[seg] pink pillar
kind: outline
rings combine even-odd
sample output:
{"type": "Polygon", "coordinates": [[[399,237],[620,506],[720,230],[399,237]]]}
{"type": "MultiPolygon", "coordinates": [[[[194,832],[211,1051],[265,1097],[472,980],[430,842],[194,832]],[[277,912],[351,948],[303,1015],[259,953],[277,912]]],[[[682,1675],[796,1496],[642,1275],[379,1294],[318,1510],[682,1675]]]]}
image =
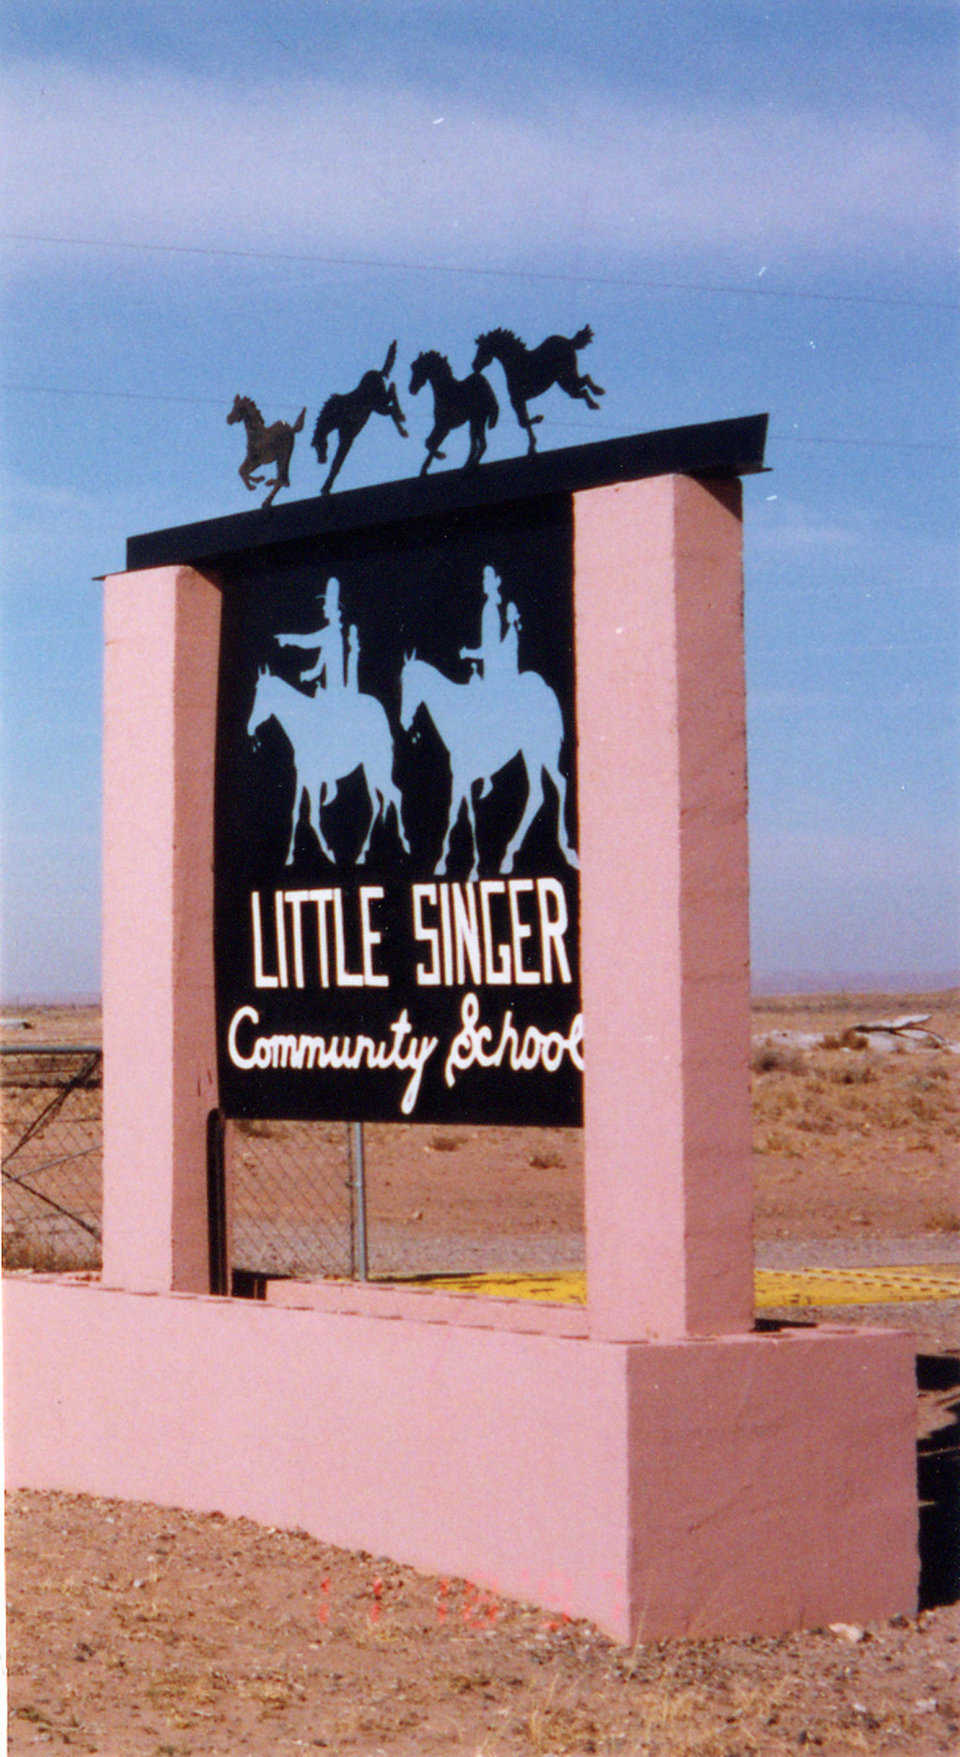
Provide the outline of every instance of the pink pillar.
{"type": "Polygon", "coordinates": [[[105,585],[103,932],[104,1133],[104,1284],[145,1291],[209,1289],[206,1145],[206,1116],[217,1104],[213,971],[213,806],[220,593],[208,579],[189,568],[173,567],[109,577],[105,585]]]}
{"type": "Polygon", "coordinates": [[[587,1272],[591,1334],[608,1339],[672,1338],[744,1331],[753,1321],[750,1147],[748,882],[740,487],[672,475],[597,490],[575,496],[575,599],[581,876],[581,949],[585,1036],[585,1184],[587,1272]]]}

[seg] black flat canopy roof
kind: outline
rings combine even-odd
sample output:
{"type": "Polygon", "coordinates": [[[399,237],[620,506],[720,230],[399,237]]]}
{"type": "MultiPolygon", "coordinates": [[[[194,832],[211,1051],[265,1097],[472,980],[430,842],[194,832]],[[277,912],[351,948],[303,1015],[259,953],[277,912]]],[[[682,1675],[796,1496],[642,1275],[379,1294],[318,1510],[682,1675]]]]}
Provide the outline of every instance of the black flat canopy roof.
{"type": "Polygon", "coordinates": [[[661,474],[685,474],[707,479],[726,479],[763,471],[768,415],[759,414],[602,441],[484,464],[469,473],[459,468],[253,510],[127,538],[127,571],[170,565],[208,565],[236,552],[432,514],[440,514],[549,494],[570,493],[661,474]]]}

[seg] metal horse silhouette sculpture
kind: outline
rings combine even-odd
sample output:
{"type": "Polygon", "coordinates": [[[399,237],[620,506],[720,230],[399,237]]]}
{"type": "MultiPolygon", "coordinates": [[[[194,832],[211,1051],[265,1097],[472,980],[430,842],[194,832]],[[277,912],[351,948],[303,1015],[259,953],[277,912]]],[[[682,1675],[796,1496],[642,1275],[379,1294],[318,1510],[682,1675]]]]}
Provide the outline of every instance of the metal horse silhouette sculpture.
{"type": "Polygon", "coordinates": [[[277,472],[263,506],[269,506],[278,490],[289,485],[289,466],[296,434],[304,425],[306,409],[302,409],[297,421],[292,425],[280,420],[267,427],[257,406],[250,397],[236,395],[232,409],[226,418],[228,425],[243,421],[247,437],[247,454],[238,471],[247,489],[252,492],[265,478],[255,473],[261,466],[273,463],[277,465],[277,472]]]}
{"type": "Polygon", "coordinates": [[[463,469],[476,467],[486,448],[486,428],[496,425],[499,409],[495,395],[487,380],[476,369],[464,380],[456,380],[446,357],[434,349],[420,353],[413,362],[409,387],[411,394],[416,395],[426,382],[432,386],[434,400],[434,426],[426,441],[427,455],[419,473],[424,476],[434,458],[444,459],[445,454],[439,447],[453,429],[469,421],[470,447],[463,469]]]}
{"type": "Polygon", "coordinates": [[[324,404],[318,416],[311,442],[317,453],[318,463],[323,466],[327,459],[327,441],[331,431],[337,430],[338,442],[332,465],[320,491],[322,496],[329,494],[335,479],[353,443],[373,413],[391,417],[402,437],[408,436],[394,384],[386,382],[396,360],[397,344],[395,339],[390,345],[382,368],[368,370],[352,392],[332,394],[324,404]]]}
{"type": "Polygon", "coordinates": [[[398,837],[405,852],[410,852],[402,821],[400,794],[393,781],[394,748],[386,713],[375,696],[343,689],[328,693],[321,689],[312,697],[263,668],[259,672],[252,708],[247,723],[247,735],[255,739],[258,730],[272,717],[278,722],[292,750],[295,778],[291,828],[286,864],[293,863],[299,809],[305,791],[307,795],[307,818],[327,859],[336,864],[337,856],[327,842],[321,826],[321,813],[325,803],[334,799],[341,783],[361,767],[370,804],[370,820],[355,862],[364,863],[375,825],[393,809],[398,837]],[[310,785],[316,787],[311,807],[310,785]]]}
{"type": "Polygon", "coordinates": [[[473,363],[474,372],[480,372],[495,358],[499,360],[505,373],[510,399],[520,425],[528,434],[528,454],[537,450],[533,427],[544,419],[542,415],[529,416],[526,405],[530,398],[539,396],[555,384],[572,398],[583,400],[595,411],[601,406],[592,399],[606,392],[588,376],[579,372],[576,351],[593,341],[593,331],[587,324],[572,339],[553,334],[531,351],[510,329],[496,328],[477,337],[477,350],[473,363]]]}
{"type": "Polygon", "coordinates": [[[420,707],[428,713],[448,754],[451,772],[451,790],[448,820],[436,874],[446,873],[453,832],[464,808],[474,847],[470,878],[476,877],[479,863],[474,798],[476,784],[481,783],[481,797],[490,791],[493,779],[519,752],[527,775],[527,796],[522,814],[503,856],[500,871],[509,875],[524,838],[545,799],[543,776],[548,774],[557,795],[557,843],[569,866],[579,867],[578,857],[566,834],[566,781],[558,766],[565,728],[557,698],[538,672],[517,672],[494,685],[477,676],[462,685],[414,655],[406,656],[401,674],[401,725],[408,731],[420,707]]]}

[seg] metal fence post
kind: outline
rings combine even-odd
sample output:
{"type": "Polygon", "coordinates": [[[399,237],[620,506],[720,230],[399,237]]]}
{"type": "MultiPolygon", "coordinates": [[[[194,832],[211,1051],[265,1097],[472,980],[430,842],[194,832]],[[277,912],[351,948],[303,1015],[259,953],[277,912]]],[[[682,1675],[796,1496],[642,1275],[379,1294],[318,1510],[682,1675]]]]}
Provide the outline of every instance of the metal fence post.
{"type": "Polygon", "coordinates": [[[225,1149],[225,1119],[220,1109],[213,1109],[207,1115],[207,1174],[210,1293],[225,1296],[230,1292],[230,1268],[227,1249],[225,1149]]]}
{"type": "Polygon", "coordinates": [[[363,1123],[357,1122],[350,1126],[352,1178],[352,1201],[354,1224],[352,1235],[353,1255],[352,1271],[354,1280],[366,1281],[368,1277],[365,1172],[363,1123]]]}

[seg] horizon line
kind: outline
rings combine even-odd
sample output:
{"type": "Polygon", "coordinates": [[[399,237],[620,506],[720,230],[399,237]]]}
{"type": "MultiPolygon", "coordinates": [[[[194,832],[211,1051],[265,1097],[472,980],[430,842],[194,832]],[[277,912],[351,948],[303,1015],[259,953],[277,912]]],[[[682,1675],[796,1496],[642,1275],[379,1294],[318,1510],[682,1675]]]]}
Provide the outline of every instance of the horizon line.
{"type": "MultiPolygon", "coordinates": [[[[820,973],[807,971],[785,970],[755,977],[750,984],[751,1000],[796,996],[890,995],[904,993],[938,993],[960,987],[960,970],[949,972],[883,972],[873,971],[820,973]]],[[[102,1006],[102,992],[88,990],[44,989],[20,991],[0,996],[0,1006],[5,1011],[35,1007],[87,1007],[102,1006]]]]}

